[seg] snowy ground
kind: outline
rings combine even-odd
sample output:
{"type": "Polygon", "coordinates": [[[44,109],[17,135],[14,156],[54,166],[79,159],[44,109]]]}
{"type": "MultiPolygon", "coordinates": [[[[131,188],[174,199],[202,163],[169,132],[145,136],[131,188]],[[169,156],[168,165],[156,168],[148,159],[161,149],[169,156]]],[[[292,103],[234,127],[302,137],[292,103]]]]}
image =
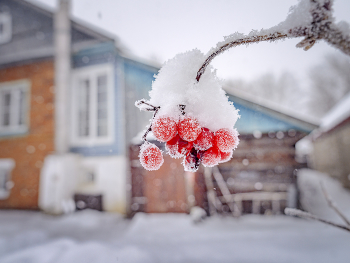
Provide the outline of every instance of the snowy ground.
{"type": "Polygon", "coordinates": [[[182,214],[138,214],[131,220],[127,220],[118,215],[86,210],[65,216],[57,217],[46,215],[40,212],[18,211],[0,211],[0,262],[50,263],[65,262],[84,263],[125,262],[129,263],[138,262],[146,263],[151,262],[202,262],[266,262],[270,263],[293,262],[305,262],[328,263],[349,262],[350,254],[350,233],[333,227],[316,222],[284,216],[260,216],[254,215],[244,216],[239,219],[212,217],[197,225],[193,223],[190,216],[182,214]]]}

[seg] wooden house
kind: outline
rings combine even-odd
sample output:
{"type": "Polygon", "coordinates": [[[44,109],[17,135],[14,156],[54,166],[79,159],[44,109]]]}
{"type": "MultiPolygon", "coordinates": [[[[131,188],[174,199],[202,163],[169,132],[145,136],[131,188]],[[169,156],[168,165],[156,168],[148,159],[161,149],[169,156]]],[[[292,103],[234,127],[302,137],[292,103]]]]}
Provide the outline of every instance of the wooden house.
{"type": "Polygon", "coordinates": [[[195,174],[184,172],[180,160],[176,160],[166,156],[165,162],[168,169],[151,172],[145,171],[140,165],[137,158],[139,149],[138,145],[131,146],[132,192],[132,211],[159,212],[188,212],[190,207],[195,205],[203,208],[209,212],[211,202],[216,211],[227,213],[279,213],[287,206],[297,206],[296,172],[298,168],[305,167],[306,163],[298,163],[295,159],[295,143],[308,134],[317,127],[317,122],[306,117],[298,115],[279,106],[237,91],[230,91],[228,94],[229,98],[240,111],[241,118],[237,121],[236,126],[240,134],[240,144],[234,152],[232,160],[218,166],[219,170],[205,169],[201,166],[195,174]],[[212,201],[208,200],[209,190],[214,197],[212,201]],[[233,209],[230,209],[230,202],[235,204],[233,209]],[[239,211],[229,211],[235,209],[239,211]]]}
{"type": "Polygon", "coordinates": [[[70,16],[70,0],[61,0],[58,10],[52,10],[44,6],[21,0],[0,0],[0,208],[21,209],[40,209],[52,213],[61,213],[73,210],[75,205],[78,209],[91,208],[126,213],[130,184],[128,164],[128,141],[147,124],[149,116],[140,113],[134,106],[134,101],[147,94],[158,68],[130,57],[121,49],[115,36],[70,16]]]}

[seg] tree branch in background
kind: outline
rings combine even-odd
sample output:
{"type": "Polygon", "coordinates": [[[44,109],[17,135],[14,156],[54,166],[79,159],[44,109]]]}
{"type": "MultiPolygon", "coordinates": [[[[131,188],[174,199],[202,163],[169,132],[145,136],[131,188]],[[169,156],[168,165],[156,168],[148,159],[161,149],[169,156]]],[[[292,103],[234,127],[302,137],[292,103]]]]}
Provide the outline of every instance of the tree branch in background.
{"type": "Polygon", "coordinates": [[[341,212],[336,204],[329,195],[325,188],[324,183],[321,181],[320,183],[322,191],[328,204],[342,219],[348,226],[350,226],[350,222],[345,215],[341,212]]]}
{"type": "Polygon", "coordinates": [[[218,55],[224,52],[230,48],[245,44],[257,43],[263,41],[273,41],[288,38],[306,37],[295,46],[302,48],[306,51],[312,47],[318,40],[324,40],[336,48],[340,50],[345,54],[350,56],[350,32],[348,23],[342,22],[335,25],[332,10],[333,0],[303,0],[294,8],[285,21],[274,27],[267,30],[253,31],[247,36],[236,33],[225,38],[225,41],[218,43],[216,48],[213,48],[209,53],[208,57],[197,72],[196,80],[199,81],[206,68],[213,59],[218,55]],[[301,21],[299,26],[294,24],[307,17],[306,21],[301,21]]]}
{"type": "Polygon", "coordinates": [[[314,215],[307,212],[302,211],[298,209],[290,208],[285,208],[285,214],[291,216],[295,216],[306,219],[312,219],[332,226],[337,227],[350,232],[350,227],[342,225],[326,220],[320,218],[314,215]]]}

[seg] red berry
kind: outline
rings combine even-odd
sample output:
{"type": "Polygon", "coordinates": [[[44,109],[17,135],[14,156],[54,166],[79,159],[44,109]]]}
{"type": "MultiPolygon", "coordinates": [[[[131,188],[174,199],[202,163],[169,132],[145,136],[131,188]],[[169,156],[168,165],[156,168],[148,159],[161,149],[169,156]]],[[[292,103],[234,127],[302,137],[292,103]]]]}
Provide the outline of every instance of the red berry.
{"type": "Polygon", "coordinates": [[[213,147],[204,152],[202,159],[202,164],[207,167],[211,167],[217,165],[221,159],[220,151],[215,147],[213,147]]]}
{"type": "Polygon", "coordinates": [[[190,143],[181,139],[178,134],[176,136],[167,142],[165,146],[169,155],[174,158],[179,158],[183,156],[189,151],[190,151],[193,146],[193,143],[190,143]]]}
{"type": "Polygon", "coordinates": [[[225,128],[223,129],[219,129],[215,134],[215,141],[216,145],[220,151],[225,152],[229,152],[237,147],[237,146],[239,142],[238,136],[238,132],[234,129],[229,129],[225,128]]]}
{"type": "Polygon", "coordinates": [[[155,145],[151,143],[147,142],[145,142],[140,148],[140,153],[139,155],[140,161],[142,165],[145,169],[150,171],[153,170],[157,170],[160,168],[164,161],[161,150],[155,145]]]}
{"type": "Polygon", "coordinates": [[[154,134],[157,139],[158,140],[162,142],[166,142],[170,140],[176,135],[177,131],[177,124],[175,119],[171,117],[166,117],[162,116],[153,120],[152,125],[152,130],[154,134]]]}
{"type": "Polygon", "coordinates": [[[186,153],[190,152],[193,147],[193,142],[189,142],[185,141],[180,138],[179,143],[179,147],[178,151],[183,154],[188,154],[186,153]]]}
{"type": "Polygon", "coordinates": [[[197,139],[197,138],[201,132],[201,127],[196,119],[195,119],[191,117],[186,117],[180,121],[178,125],[178,131],[179,135],[182,139],[186,141],[191,142],[197,139]]]}
{"type": "Polygon", "coordinates": [[[196,141],[194,141],[194,146],[196,150],[199,150],[204,151],[212,147],[214,142],[214,135],[210,130],[206,128],[202,128],[202,131],[198,137],[196,141]]]}
{"type": "Polygon", "coordinates": [[[221,158],[222,159],[218,162],[221,163],[226,162],[230,160],[232,158],[233,152],[234,151],[229,151],[231,152],[220,152],[221,158]]]}

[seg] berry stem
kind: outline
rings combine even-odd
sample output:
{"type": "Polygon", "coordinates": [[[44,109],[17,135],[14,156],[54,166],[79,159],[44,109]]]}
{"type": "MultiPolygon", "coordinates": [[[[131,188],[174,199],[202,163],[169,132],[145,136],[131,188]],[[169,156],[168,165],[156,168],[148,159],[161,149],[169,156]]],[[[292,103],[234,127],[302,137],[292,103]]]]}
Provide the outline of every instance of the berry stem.
{"type": "MultiPolygon", "coordinates": [[[[151,107],[151,108],[144,109],[147,111],[154,111],[154,113],[152,119],[153,120],[158,112],[160,108],[160,106],[157,106],[157,107],[150,104],[144,100],[142,99],[136,103],[136,106],[141,106],[139,105],[144,104],[151,107]]],[[[152,121],[151,123],[142,137],[142,140],[145,142],[147,142],[147,138],[146,138],[148,134],[152,129],[152,121]]]]}

